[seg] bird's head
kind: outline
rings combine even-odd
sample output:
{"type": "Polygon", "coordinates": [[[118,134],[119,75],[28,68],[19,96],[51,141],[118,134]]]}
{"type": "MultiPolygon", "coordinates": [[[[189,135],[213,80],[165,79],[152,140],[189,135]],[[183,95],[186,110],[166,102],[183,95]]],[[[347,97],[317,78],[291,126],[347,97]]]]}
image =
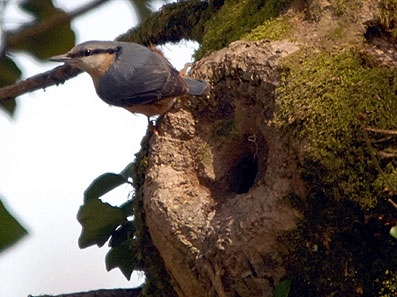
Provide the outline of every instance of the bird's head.
{"type": "Polygon", "coordinates": [[[48,59],[51,61],[60,62],[64,62],[72,65],[82,70],[87,72],[92,75],[95,74],[100,75],[109,68],[111,64],[114,60],[117,54],[120,52],[121,48],[119,44],[115,42],[109,41],[89,41],[78,45],[73,48],[68,52],[62,55],[55,56],[48,59]]]}

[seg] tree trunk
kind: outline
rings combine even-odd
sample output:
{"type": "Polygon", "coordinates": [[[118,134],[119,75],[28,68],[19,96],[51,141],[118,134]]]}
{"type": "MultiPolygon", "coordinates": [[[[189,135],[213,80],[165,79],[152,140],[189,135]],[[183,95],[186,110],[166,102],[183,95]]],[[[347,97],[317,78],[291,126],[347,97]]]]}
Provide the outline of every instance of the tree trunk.
{"type": "Polygon", "coordinates": [[[139,183],[137,193],[143,194],[144,215],[153,243],[158,250],[172,281],[172,285],[180,297],[220,296],[239,297],[271,296],[281,280],[290,279],[292,296],[318,297],[339,296],[395,296],[397,284],[396,240],[389,234],[391,226],[396,226],[396,187],[397,165],[395,154],[396,140],[386,133],[397,128],[397,95],[396,47],[397,1],[359,1],[285,1],[292,5],[277,18],[263,19],[272,15],[272,1],[227,1],[205,25],[205,35],[197,56],[202,56],[237,39],[289,39],[298,42],[274,41],[233,42],[225,48],[207,55],[194,66],[192,75],[211,81],[212,88],[208,98],[181,97],[174,108],[159,120],[157,133],[151,137],[148,155],[144,157],[144,184],[139,183]]]}
{"type": "Polygon", "coordinates": [[[289,154],[282,135],[269,124],[275,108],[275,88],[278,82],[277,64],[282,58],[299,48],[290,42],[246,42],[240,41],[203,59],[195,66],[194,75],[212,82],[213,86],[209,98],[182,98],[174,108],[161,119],[158,128],[158,134],[151,138],[149,163],[144,186],[144,203],[147,223],[154,244],[158,249],[172,278],[174,287],[179,296],[248,296],[271,296],[275,286],[285,273],[280,256],[280,246],[276,239],[294,226],[300,214],[282,199],[290,192],[303,193],[304,189],[297,170],[296,161],[289,154]]]}

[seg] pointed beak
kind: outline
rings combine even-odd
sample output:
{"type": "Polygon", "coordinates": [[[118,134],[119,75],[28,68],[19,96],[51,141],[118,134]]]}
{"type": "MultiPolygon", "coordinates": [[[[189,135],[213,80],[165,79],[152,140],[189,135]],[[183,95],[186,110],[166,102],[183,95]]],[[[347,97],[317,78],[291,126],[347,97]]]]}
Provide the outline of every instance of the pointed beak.
{"type": "Polygon", "coordinates": [[[54,56],[48,59],[51,61],[58,62],[69,62],[73,59],[69,57],[68,58],[67,54],[63,54],[63,55],[54,56]]]}

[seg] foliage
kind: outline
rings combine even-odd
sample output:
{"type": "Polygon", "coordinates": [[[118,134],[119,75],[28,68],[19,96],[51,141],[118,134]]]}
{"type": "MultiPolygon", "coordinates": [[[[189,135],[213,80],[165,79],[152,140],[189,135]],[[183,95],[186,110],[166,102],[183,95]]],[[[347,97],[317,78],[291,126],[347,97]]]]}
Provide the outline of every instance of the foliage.
{"type": "Polygon", "coordinates": [[[99,198],[103,195],[123,184],[128,183],[129,174],[132,164],[129,164],[120,174],[106,173],[94,180],[84,193],[84,203],[80,208],[77,218],[82,226],[82,231],[79,240],[79,244],[80,248],[85,248],[95,244],[101,247],[110,239],[109,244],[111,248],[106,257],[106,266],[108,271],[117,267],[121,270],[128,280],[137,264],[133,256],[133,251],[131,245],[133,242],[133,236],[135,229],[133,223],[127,219],[133,215],[131,199],[119,207],[102,202],[99,198]]]}
{"type": "MultiPolygon", "coordinates": [[[[389,275],[395,275],[397,264],[395,254],[397,242],[389,233],[392,226],[396,224],[395,210],[388,202],[389,198],[396,198],[396,193],[391,192],[370,156],[369,149],[365,142],[362,129],[366,125],[380,129],[391,130],[397,126],[396,112],[397,70],[380,67],[370,58],[352,49],[335,49],[331,52],[320,52],[307,48],[286,58],[282,65],[280,85],[277,98],[278,110],[273,121],[274,126],[289,133],[295,139],[305,144],[298,152],[301,174],[308,187],[308,194],[304,197],[291,196],[289,201],[303,213],[304,218],[299,222],[298,227],[283,239],[289,248],[286,261],[292,283],[291,290],[293,296],[374,296],[386,288],[382,284],[393,282],[389,275]]],[[[382,151],[397,144],[396,138],[377,134],[370,134],[375,151],[382,151]]],[[[388,179],[395,180],[396,159],[381,159],[380,166],[388,179]]]]}
{"type": "Polygon", "coordinates": [[[0,227],[1,225],[0,232],[0,252],[1,252],[10,247],[18,241],[28,233],[16,220],[7,210],[3,204],[0,199],[0,227]]]}
{"type": "Polygon", "coordinates": [[[275,289],[273,295],[273,297],[288,297],[290,289],[291,283],[291,281],[290,280],[286,280],[281,282],[280,282],[278,286],[275,289]]]}
{"type": "MultiPolygon", "coordinates": [[[[39,23],[48,18],[55,18],[65,16],[65,13],[54,7],[53,3],[49,0],[24,0],[19,3],[22,10],[34,18],[32,23],[28,22],[22,25],[17,31],[11,32],[6,32],[7,37],[6,42],[6,51],[14,51],[23,50],[37,58],[43,60],[47,59],[51,56],[65,52],[74,46],[75,38],[74,34],[70,26],[70,22],[52,28],[39,34],[35,34],[31,29],[35,24],[39,23]],[[15,38],[19,35],[29,30],[32,31],[28,34],[24,34],[24,38],[15,38]],[[43,44],[50,45],[52,46],[43,46],[43,44]]],[[[0,87],[14,83],[20,78],[21,74],[20,70],[11,58],[5,56],[6,52],[0,54],[0,87]]],[[[12,101],[5,104],[0,104],[0,108],[7,112],[11,117],[14,113],[16,105],[12,101]]]]}
{"type": "Polygon", "coordinates": [[[82,226],[82,230],[79,240],[79,245],[82,249],[95,244],[101,247],[109,240],[110,249],[106,256],[106,269],[109,271],[118,267],[128,280],[134,270],[145,271],[146,281],[142,291],[143,296],[176,296],[163,263],[156,249],[151,242],[150,234],[145,224],[145,216],[143,206],[143,199],[142,188],[145,177],[147,151],[148,147],[147,138],[143,138],[141,151],[137,153],[135,162],[128,165],[120,174],[106,173],[96,178],[86,190],[84,194],[84,203],[79,210],[78,219],[82,226]],[[130,183],[129,179],[133,179],[133,186],[137,190],[127,202],[120,206],[113,206],[100,200],[101,196],[123,184],[130,183]]]}

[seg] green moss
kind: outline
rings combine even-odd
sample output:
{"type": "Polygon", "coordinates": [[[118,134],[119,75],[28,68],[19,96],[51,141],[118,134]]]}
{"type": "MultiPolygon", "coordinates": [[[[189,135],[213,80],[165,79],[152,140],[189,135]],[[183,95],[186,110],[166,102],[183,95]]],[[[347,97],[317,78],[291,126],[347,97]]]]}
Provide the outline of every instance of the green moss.
{"type": "MultiPolygon", "coordinates": [[[[390,190],[372,161],[362,133],[363,126],[362,119],[371,127],[393,130],[397,125],[397,70],[381,68],[370,58],[359,54],[353,49],[330,52],[316,52],[310,49],[304,49],[288,57],[282,63],[280,87],[276,90],[278,110],[273,121],[275,126],[286,131],[306,144],[300,154],[300,167],[302,178],[306,181],[308,192],[304,198],[291,195],[290,202],[304,214],[295,231],[290,232],[282,239],[289,248],[285,261],[292,284],[291,293],[295,296],[384,296],[393,296],[395,291],[397,259],[395,255],[397,241],[388,234],[395,219],[395,210],[386,200],[397,195],[390,190]]],[[[397,146],[397,139],[373,132],[371,136],[373,150],[382,151],[397,146]]],[[[397,184],[397,161],[391,158],[380,161],[380,165],[391,183],[397,184]]]]}
{"type": "Polygon", "coordinates": [[[232,118],[234,119],[230,119],[219,121],[214,124],[211,136],[211,138],[210,138],[212,142],[217,142],[219,138],[220,137],[224,137],[228,138],[235,137],[237,134],[237,125],[241,122],[237,119],[232,118]]]}
{"type": "MultiPolygon", "coordinates": [[[[305,146],[300,153],[300,165],[301,175],[309,189],[305,197],[290,196],[290,202],[304,214],[295,231],[287,233],[283,240],[289,248],[286,258],[289,277],[292,281],[292,296],[377,296],[379,292],[394,292],[397,261],[395,254],[397,243],[388,233],[395,219],[395,209],[386,201],[390,196],[397,197],[397,193],[392,193],[373,163],[362,133],[363,125],[390,130],[397,128],[397,70],[380,68],[369,58],[352,49],[329,52],[316,52],[310,49],[304,49],[288,57],[282,64],[280,86],[277,90],[278,109],[272,124],[304,142],[305,146]],[[388,270],[393,277],[383,275],[388,270]]],[[[382,151],[397,146],[397,139],[373,132],[370,136],[375,151],[382,151]]],[[[396,183],[397,160],[390,158],[378,162],[392,183],[396,183]]]]}
{"type": "Polygon", "coordinates": [[[324,35],[324,39],[328,40],[329,41],[333,41],[334,43],[339,40],[340,40],[345,36],[344,34],[345,30],[343,29],[346,29],[342,27],[338,27],[324,35]]]}
{"type": "Polygon", "coordinates": [[[392,271],[386,270],[383,277],[380,278],[376,280],[377,283],[381,283],[382,287],[379,293],[379,297],[387,297],[396,296],[397,294],[397,273],[392,271]]]}
{"type": "Polygon", "coordinates": [[[387,30],[392,34],[393,38],[397,39],[397,0],[381,0],[379,5],[380,7],[380,12],[379,16],[381,24],[384,25],[387,30]]]}
{"type": "MultiPolygon", "coordinates": [[[[291,296],[319,297],[338,296],[378,296],[378,292],[392,292],[394,280],[390,275],[385,276],[384,271],[392,271],[396,274],[397,261],[395,254],[397,243],[388,233],[389,228],[384,224],[393,220],[393,215],[388,207],[379,208],[375,211],[364,214],[360,208],[350,201],[338,201],[332,200],[321,192],[313,190],[305,199],[305,203],[301,209],[304,214],[305,219],[300,222],[295,230],[286,235],[284,239],[289,247],[289,253],[285,260],[288,272],[288,278],[292,280],[291,296]],[[385,213],[383,219],[379,220],[378,213],[385,213]]],[[[394,296],[386,294],[382,296],[394,296]]]]}
{"type": "Polygon", "coordinates": [[[333,7],[335,16],[339,17],[343,16],[347,14],[350,14],[357,9],[362,7],[362,1],[360,0],[332,0],[331,4],[333,7]]]}
{"type": "Polygon", "coordinates": [[[364,208],[370,208],[376,206],[382,196],[372,191],[374,181],[378,174],[368,155],[368,149],[363,140],[359,115],[364,114],[369,126],[385,129],[394,129],[397,125],[397,103],[395,99],[397,88],[397,71],[380,68],[372,65],[371,61],[351,50],[342,51],[331,53],[321,53],[315,54],[307,49],[287,58],[283,65],[284,69],[281,78],[282,82],[279,90],[278,111],[274,123],[280,127],[294,127],[293,133],[307,140],[307,144],[305,148],[305,158],[302,163],[303,174],[308,181],[331,186],[335,195],[357,202],[364,208]]]}
{"type": "Polygon", "coordinates": [[[210,52],[221,49],[234,41],[241,39],[242,36],[250,32],[258,26],[263,25],[265,21],[278,16],[280,12],[291,0],[270,0],[266,1],[262,0],[225,0],[225,3],[219,11],[213,15],[209,21],[205,25],[205,33],[200,50],[196,54],[196,59],[199,59],[210,52]]]}
{"type": "Polygon", "coordinates": [[[287,38],[289,33],[293,31],[293,24],[289,22],[288,18],[284,17],[280,17],[278,18],[272,18],[264,22],[263,25],[260,25],[254,29],[249,33],[243,35],[241,38],[242,39],[250,41],[254,41],[263,39],[276,40],[287,38]]]}
{"type": "Polygon", "coordinates": [[[391,194],[395,193],[395,189],[397,188],[397,167],[394,165],[396,164],[388,163],[384,171],[384,176],[380,175],[375,181],[374,184],[374,188],[379,192],[385,192],[391,194]],[[393,185],[393,186],[392,190],[389,185],[393,185]]]}

